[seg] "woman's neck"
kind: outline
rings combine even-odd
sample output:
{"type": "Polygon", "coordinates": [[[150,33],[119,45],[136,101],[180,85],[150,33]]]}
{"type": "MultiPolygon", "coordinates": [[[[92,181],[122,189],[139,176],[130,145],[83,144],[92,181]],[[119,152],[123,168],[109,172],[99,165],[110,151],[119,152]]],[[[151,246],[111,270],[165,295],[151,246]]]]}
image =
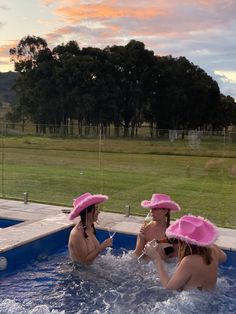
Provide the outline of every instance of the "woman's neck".
{"type": "Polygon", "coordinates": [[[82,228],[86,227],[87,230],[90,229],[94,228],[91,226],[93,226],[93,222],[91,221],[87,221],[86,225],[83,225],[81,220],[78,225],[81,227],[84,227],[82,228]]]}
{"type": "Polygon", "coordinates": [[[166,227],[166,218],[165,217],[163,218],[157,218],[152,220],[155,221],[156,225],[163,227],[166,227]]]}

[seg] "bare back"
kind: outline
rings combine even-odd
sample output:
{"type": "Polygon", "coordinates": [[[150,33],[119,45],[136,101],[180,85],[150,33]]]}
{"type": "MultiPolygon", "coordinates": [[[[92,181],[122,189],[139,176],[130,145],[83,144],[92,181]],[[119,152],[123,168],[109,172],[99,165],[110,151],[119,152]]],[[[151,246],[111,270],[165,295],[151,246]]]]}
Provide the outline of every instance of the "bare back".
{"type": "Polygon", "coordinates": [[[184,257],[178,266],[175,273],[169,281],[167,287],[168,288],[176,290],[188,290],[193,288],[197,288],[200,290],[211,290],[215,288],[217,280],[217,276],[218,264],[226,260],[226,255],[220,249],[215,246],[211,246],[212,261],[209,265],[204,261],[202,256],[195,254],[184,257]]]}

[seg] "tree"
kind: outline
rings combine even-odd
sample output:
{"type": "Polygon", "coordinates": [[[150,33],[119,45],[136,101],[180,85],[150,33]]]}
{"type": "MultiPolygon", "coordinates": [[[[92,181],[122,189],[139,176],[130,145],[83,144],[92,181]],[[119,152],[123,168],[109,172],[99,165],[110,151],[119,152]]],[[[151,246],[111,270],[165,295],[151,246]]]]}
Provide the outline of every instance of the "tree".
{"type": "Polygon", "coordinates": [[[17,46],[17,47],[10,49],[11,62],[12,61],[13,61],[15,66],[15,71],[20,72],[18,73],[25,72],[38,66],[38,57],[41,51],[46,49],[47,47],[47,42],[43,39],[41,37],[33,36],[27,36],[22,38],[17,46]]]}
{"type": "Polygon", "coordinates": [[[156,88],[155,93],[156,97],[154,97],[151,104],[150,111],[153,112],[156,125],[158,128],[169,129],[187,129],[206,128],[210,126],[214,128],[215,118],[219,111],[220,99],[220,94],[218,84],[200,68],[187,60],[185,57],[173,58],[171,55],[166,57],[157,57],[156,62],[156,88]]]}
{"type": "Polygon", "coordinates": [[[39,132],[45,132],[45,124],[51,124],[50,131],[63,127],[64,134],[68,133],[68,124],[77,119],[79,128],[84,124],[89,125],[102,125],[105,129],[113,122],[118,136],[120,126],[124,126],[124,136],[128,135],[131,127],[131,137],[137,134],[138,127],[144,122],[149,122],[151,127],[151,135],[154,129],[219,129],[235,122],[235,105],[229,97],[221,96],[218,84],[202,69],[192,63],[184,57],[174,58],[170,56],[161,57],[155,56],[152,51],[146,49],[142,42],[132,40],[125,46],[113,46],[102,49],[91,47],[80,49],[76,40],[56,46],[52,51],[48,48],[45,40],[35,36],[26,36],[20,41],[16,48],[11,48],[10,53],[18,73],[15,88],[17,92],[17,100],[14,106],[13,118],[21,117],[22,122],[29,119],[35,123],[39,132]]]}
{"type": "Polygon", "coordinates": [[[114,83],[116,86],[116,96],[117,102],[116,106],[115,121],[123,125],[125,130],[124,135],[127,137],[130,124],[132,128],[131,134],[133,135],[134,127],[142,121],[142,113],[144,105],[147,101],[150,93],[151,95],[150,83],[149,85],[152,76],[152,72],[151,70],[154,63],[154,57],[153,52],[146,49],[143,43],[133,40],[132,40],[125,46],[113,46],[109,48],[110,56],[110,61],[113,65],[113,69],[112,73],[114,78],[114,83]]]}
{"type": "Polygon", "coordinates": [[[220,118],[219,126],[220,125],[226,128],[230,125],[236,125],[236,103],[234,99],[230,96],[226,96],[222,94],[221,95],[221,111],[219,116],[220,118]]]}

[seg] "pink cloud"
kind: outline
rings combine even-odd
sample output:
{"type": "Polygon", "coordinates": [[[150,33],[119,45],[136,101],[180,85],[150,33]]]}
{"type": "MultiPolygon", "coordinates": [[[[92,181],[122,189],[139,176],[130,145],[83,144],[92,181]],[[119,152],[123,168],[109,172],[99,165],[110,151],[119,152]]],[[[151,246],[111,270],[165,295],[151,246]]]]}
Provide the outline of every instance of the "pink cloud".
{"type": "Polygon", "coordinates": [[[47,6],[57,1],[53,0],[41,0],[42,4],[47,6]]]}
{"type": "Polygon", "coordinates": [[[121,1],[115,0],[100,0],[102,1],[90,0],[60,0],[56,1],[52,0],[40,0],[45,4],[50,4],[54,3],[53,13],[66,22],[69,26],[74,26],[78,25],[82,22],[88,24],[100,23],[112,33],[121,30],[127,34],[134,35],[138,35],[142,36],[155,34],[158,35],[163,33],[170,34],[178,33],[180,34],[192,32],[205,31],[213,28],[217,24],[222,24],[227,23],[234,18],[235,6],[234,0],[226,0],[223,5],[221,0],[180,0],[176,1],[156,0],[150,1],[144,0],[140,0],[136,2],[132,0],[121,1]]]}
{"type": "Polygon", "coordinates": [[[19,42],[12,42],[11,44],[5,45],[0,46],[0,71],[13,71],[14,67],[14,66],[13,62],[10,62],[10,57],[9,50],[10,48],[14,48],[17,44],[19,42]]]}
{"type": "Polygon", "coordinates": [[[107,5],[82,5],[78,7],[62,7],[58,8],[55,12],[62,17],[69,20],[70,22],[75,23],[79,22],[84,19],[100,19],[102,20],[119,18],[130,17],[140,19],[145,19],[152,18],[158,16],[162,16],[166,14],[166,12],[162,10],[151,7],[143,8],[130,8],[114,7],[107,5]]]}
{"type": "Polygon", "coordinates": [[[3,45],[0,46],[0,56],[1,58],[6,57],[6,58],[8,57],[9,59],[9,51],[11,48],[15,48],[19,42],[17,41],[10,41],[10,43],[3,45]]]}
{"type": "MultiPolygon", "coordinates": [[[[155,54],[162,55],[185,56],[194,63],[199,65],[211,73],[215,70],[230,70],[235,69],[235,45],[234,41],[236,28],[236,0],[230,0],[124,0],[39,0],[40,3],[47,14],[42,15],[35,20],[40,27],[36,28],[36,32],[44,30],[39,36],[45,38],[51,48],[71,40],[76,40],[80,47],[92,46],[102,48],[107,46],[127,44],[132,39],[140,40],[146,45],[147,49],[154,50],[155,54]],[[50,19],[50,14],[55,15],[50,19]]],[[[9,48],[15,47],[19,42],[8,45],[9,41],[0,46],[0,61],[9,59],[9,48]]],[[[7,22],[1,20],[0,29],[6,28],[7,22]]],[[[7,9],[0,6],[0,10],[7,9]]]]}

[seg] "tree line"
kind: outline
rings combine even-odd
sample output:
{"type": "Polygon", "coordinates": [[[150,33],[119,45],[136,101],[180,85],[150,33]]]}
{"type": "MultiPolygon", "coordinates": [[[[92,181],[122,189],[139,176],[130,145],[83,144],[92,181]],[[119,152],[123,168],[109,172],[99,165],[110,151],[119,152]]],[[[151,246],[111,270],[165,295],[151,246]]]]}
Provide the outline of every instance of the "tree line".
{"type": "Polygon", "coordinates": [[[51,125],[52,131],[61,126],[66,126],[72,121],[77,124],[79,128],[85,125],[101,125],[105,127],[112,125],[119,131],[120,126],[124,127],[126,136],[130,130],[133,135],[136,128],[145,123],[149,125],[151,129],[181,129],[220,130],[236,123],[236,105],[232,97],[221,94],[217,82],[202,69],[194,64],[184,57],[160,56],[154,55],[153,51],[146,49],[144,43],[134,40],[123,46],[116,45],[102,49],[92,47],[80,48],[76,41],[69,41],[50,50],[47,43],[43,38],[34,36],[26,36],[20,40],[17,47],[10,49],[10,55],[15,68],[18,73],[15,85],[17,99],[14,104],[13,110],[7,117],[13,121],[24,121],[29,120],[36,124],[38,132],[43,131],[41,125],[51,125]]]}

